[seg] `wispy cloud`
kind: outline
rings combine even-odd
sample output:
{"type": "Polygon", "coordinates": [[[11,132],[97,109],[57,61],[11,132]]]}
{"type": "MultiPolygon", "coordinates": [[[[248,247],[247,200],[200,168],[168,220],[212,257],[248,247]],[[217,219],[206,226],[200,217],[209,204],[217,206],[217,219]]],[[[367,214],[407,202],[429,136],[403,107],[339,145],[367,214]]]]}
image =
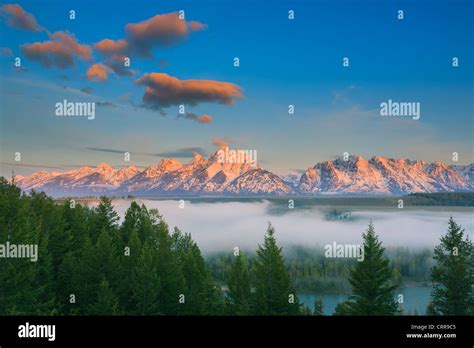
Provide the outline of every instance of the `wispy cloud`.
{"type": "Polygon", "coordinates": [[[116,108],[117,106],[117,105],[113,103],[108,101],[102,102],[98,101],[100,102],[96,102],[97,106],[101,107],[105,107],[116,108]]]}
{"type": "Polygon", "coordinates": [[[63,169],[63,167],[59,166],[48,166],[36,164],[32,164],[17,162],[0,162],[0,164],[5,165],[7,165],[15,167],[15,166],[22,167],[38,168],[51,169],[63,169]]]}
{"type": "Polygon", "coordinates": [[[104,148],[90,147],[85,147],[84,149],[91,151],[100,152],[114,153],[123,154],[128,151],[123,150],[111,149],[104,148]]]}
{"type": "Polygon", "coordinates": [[[88,95],[92,94],[93,90],[93,88],[91,87],[85,87],[80,90],[80,91],[86,94],[90,94],[88,95]]]}
{"type": "Polygon", "coordinates": [[[186,112],[184,115],[180,115],[177,117],[182,118],[189,120],[192,120],[202,124],[211,123],[213,119],[213,117],[212,116],[208,114],[204,114],[200,116],[194,113],[190,112],[186,112]]]}

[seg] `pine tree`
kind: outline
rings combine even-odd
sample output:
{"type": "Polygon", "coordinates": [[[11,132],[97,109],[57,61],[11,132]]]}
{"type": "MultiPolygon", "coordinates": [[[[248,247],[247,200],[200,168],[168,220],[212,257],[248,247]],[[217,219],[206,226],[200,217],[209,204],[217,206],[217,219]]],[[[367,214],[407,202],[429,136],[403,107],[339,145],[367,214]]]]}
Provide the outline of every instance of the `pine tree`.
{"type": "MultiPolygon", "coordinates": [[[[35,304],[36,294],[33,286],[36,275],[36,267],[35,262],[25,258],[6,258],[0,260],[0,313],[6,315],[27,315],[35,312],[35,304]]],[[[2,232],[0,243],[5,245],[8,241],[11,245],[26,244],[31,245],[37,242],[35,235],[41,228],[31,213],[31,199],[18,195],[14,188],[5,187],[3,192],[7,194],[8,199],[12,200],[11,208],[2,213],[3,219],[6,223],[7,230],[2,232]],[[10,213],[14,216],[14,220],[4,214],[10,213]]]]}
{"type": "Polygon", "coordinates": [[[301,305],[300,308],[300,312],[299,314],[303,316],[309,316],[313,315],[313,311],[308,307],[304,305],[301,305]]]}
{"type": "Polygon", "coordinates": [[[140,206],[135,202],[132,202],[130,206],[127,210],[125,214],[124,221],[122,225],[122,237],[126,240],[128,239],[131,233],[136,232],[141,242],[143,242],[146,240],[151,241],[153,229],[152,219],[150,214],[144,205],[140,206]]]}
{"type": "Polygon", "coordinates": [[[352,296],[350,296],[348,304],[350,314],[355,315],[394,315],[397,311],[398,306],[392,295],[396,287],[393,283],[393,273],[389,265],[389,260],[384,257],[384,249],[376,234],[372,223],[370,223],[366,232],[363,236],[364,242],[364,260],[357,263],[354,270],[351,275],[349,280],[352,287],[352,296]]]}
{"type": "Polygon", "coordinates": [[[88,314],[93,315],[115,315],[120,314],[119,308],[118,299],[110,288],[109,283],[104,278],[99,285],[97,296],[97,300],[89,306],[88,314]]]}
{"type": "Polygon", "coordinates": [[[106,279],[111,286],[115,286],[121,277],[119,273],[120,270],[119,265],[119,251],[115,243],[117,236],[112,235],[104,228],[100,233],[95,245],[91,261],[94,271],[91,276],[95,287],[94,292],[98,291],[98,287],[102,280],[106,279]]]}
{"type": "Polygon", "coordinates": [[[52,315],[57,313],[58,309],[56,305],[55,277],[57,273],[53,270],[53,260],[51,255],[48,250],[48,236],[43,232],[37,231],[38,258],[35,269],[35,277],[33,283],[33,287],[35,295],[35,314],[42,315],[52,315]]]}
{"type": "Polygon", "coordinates": [[[95,301],[100,283],[103,277],[102,272],[98,273],[96,269],[99,260],[96,248],[92,244],[89,236],[86,236],[80,255],[76,255],[71,252],[65,256],[61,265],[58,277],[58,294],[57,298],[61,305],[62,310],[67,314],[79,314],[88,315],[89,305],[95,301]],[[74,296],[75,302],[71,304],[71,295],[74,296]]]}
{"type": "Polygon", "coordinates": [[[316,301],[315,299],[314,310],[313,314],[316,316],[320,316],[324,315],[323,306],[323,301],[321,295],[316,301]]]}
{"type": "Polygon", "coordinates": [[[141,315],[155,315],[160,314],[159,301],[159,292],[160,288],[159,279],[156,267],[155,252],[148,242],[144,242],[142,246],[140,256],[136,267],[133,271],[130,286],[132,286],[132,300],[135,305],[135,311],[130,314],[141,315]]]}
{"type": "Polygon", "coordinates": [[[132,299],[134,289],[132,287],[132,276],[136,268],[139,268],[139,261],[141,254],[142,242],[139,237],[138,232],[140,223],[141,209],[139,205],[133,201],[125,213],[124,219],[119,229],[120,231],[120,236],[117,241],[118,259],[121,275],[117,282],[117,293],[119,297],[121,306],[125,313],[130,314],[136,311],[136,304],[132,299]]]}
{"type": "Polygon", "coordinates": [[[50,254],[51,252],[53,271],[56,275],[60,266],[62,262],[65,255],[72,250],[73,236],[71,230],[67,225],[63,217],[63,206],[59,207],[55,207],[50,213],[50,217],[53,222],[51,227],[46,229],[45,232],[49,234],[49,242],[48,247],[50,254]]]}
{"type": "Polygon", "coordinates": [[[474,314],[474,256],[472,243],[468,237],[464,238],[464,230],[450,217],[447,234],[441,237],[441,243],[434,250],[434,258],[437,263],[432,270],[432,279],[434,288],[432,294],[433,310],[439,315],[470,315],[474,314]]]}
{"type": "Polygon", "coordinates": [[[117,281],[117,292],[119,296],[121,306],[125,313],[131,313],[136,309],[135,303],[131,300],[133,291],[133,285],[132,276],[135,269],[139,267],[139,260],[141,253],[141,243],[138,237],[137,231],[133,231],[122,246],[118,251],[118,259],[120,271],[120,277],[117,281]]]}
{"type": "Polygon", "coordinates": [[[78,203],[72,202],[72,200],[65,200],[63,207],[64,228],[70,231],[72,240],[70,246],[71,251],[76,253],[80,253],[82,247],[85,241],[85,239],[89,234],[89,229],[88,222],[91,217],[92,213],[89,208],[85,207],[78,203]]]}
{"type": "Polygon", "coordinates": [[[173,243],[169,232],[168,227],[164,221],[156,219],[156,213],[152,210],[150,211],[156,232],[156,248],[157,272],[160,279],[159,306],[162,313],[166,315],[173,314],[179,314],[182,308],[181,304],[179,302],[179,296],[184,290],[185,282],[179,262],[178,258],[175,252],[172,248],[173,243]]]}
{"type": "MultiPolygon", "coordinates": [[[[56,284],[56,298],[58,309],[61,314],[68,315],[79,312],[77,310],[77,305],[69,303],[71,294],[78,295],[78,291],[83,291],[87,289],[88,284],[81,276],[82,271],[81,264],[79,257],[70,252],[64,256],[63,261],[60,266],[58,271],[56,284]]],[[[86,297],[82,296],[79,298],[83,299],[86,297]]]]}
{"type": "Polygon", "coordinates": [[[333,314],[335,316],[347,316],[352,314],[350,301],[346,300],[346,301],[341,302],[336,305],[335,310],[333,314]]]}
{"type": "Polygon", "coordinates": [[[207,269],[199,248],[189,234],[182,234],[180,230],[176,228],[172,236],[173,246],[179,261],[185,281],[184,291],[179,295],[184,295],[184,302],[180,311],[183,314],[200,315],[223,314],[224,310],[224,302],[222,292],[216,286],[212,278],[208,269],[207,269]]]}
{"type": "Polygon", "coordinates": [[[105,196],[101,196],[99,205],[94,209],[95,214],[93,214],[91,223],[90,236],[92,242],[94,245],[100,233],[103,231],[110,233],[115,236],[115,231],[116,233],[118,227],[117,224],[119,217],[117,213],[114,210],[111,199],[105,196]]]}
{"type": "Polygon", "coordinates": [[[290,281],[290,276],[285,267],[284,260],[281,254],[282,249],[277,246],[274,234],[274,228],[269,224],[264,240],[263,245],[259,245],[255,262],[253,273],[255,292],[253,293],[254,311],[256,315],[291,315],[298,314],[300,305],[290,281]]]}
{"type": "Polygon", "coordinates": [[[230,311],[232,315],[246,315],[250,314],[251,296],[251,292],[249,272],[247,264],[240,252],[236,257],[232,265],[230,272],[228,284],[228,295],[230,311]]]}
{"type": "Polygon", "coordinates": [[[430,301],[427,306],[426,311],[426,315],[430,316],[434,316],[438,314],[436,312],[434,306],[434,305],[432,301],[430,301]]]}

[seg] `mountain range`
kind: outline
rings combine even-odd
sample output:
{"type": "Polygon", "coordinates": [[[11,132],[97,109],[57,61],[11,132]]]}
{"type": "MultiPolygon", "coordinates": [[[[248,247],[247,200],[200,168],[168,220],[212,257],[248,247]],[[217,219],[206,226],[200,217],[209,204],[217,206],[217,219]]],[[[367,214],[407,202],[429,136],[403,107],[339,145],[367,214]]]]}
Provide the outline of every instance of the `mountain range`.
{"type": "Polygon", "coordinates": [[[260,196],[275,195],[399,195],[417,192],[474,192],[474,164],[463,165],[450,165],[440,162],[427,163],[420,160],[392,159],[376,156],[368,160],[360,156],[351,156],[346,160],[341,158],[317,163],[301,174],[292,173],[286,176],[279,176],[261,168],[247,159],[241,163],[222,163],[217,152],[207,159],[198,154],[188,163],[184,164],[175,159],[162,159],[156,166],[149,166],[142,170],[134,166],[116,169],[104,162],[95,167],[83,167],[65,172],[52,172],[40,171],[28,176],[15,176],[15,183],[25,191],[37,190],[56,197],[67,196],[129,195],[156,196],[225,195],[241,196],[256,195],[260,196]]]}

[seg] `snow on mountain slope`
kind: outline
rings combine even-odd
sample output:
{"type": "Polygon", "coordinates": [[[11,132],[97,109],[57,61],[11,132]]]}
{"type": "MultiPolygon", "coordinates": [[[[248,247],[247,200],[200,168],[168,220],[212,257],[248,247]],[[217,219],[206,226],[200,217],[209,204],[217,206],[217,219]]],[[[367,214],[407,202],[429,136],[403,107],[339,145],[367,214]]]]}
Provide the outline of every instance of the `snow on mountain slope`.
{"type": "Polygon", "coordinates": [[[230,182],[250,169],[252,165],[250,158],[246,158],[240,163],[231,163],[219,161],[218,151],[214,155],[209,158],[203,166],[201,170],[196,173],[186,182],[182,184],[180,188],[185,191],[210,193],[215,192],[222,192],[230,182]]]}
{"type": "Polygon", "coordinates": [[[142,171],[122,182],[120,189],[121,191],[125,192],[148,191],[154,189],[161,184],[161,178],[169,172],[176,171],[184,166],[178,161],[174,159],[162,159],[160,163],[156,166],[148,166],[142,171]]]}
{"type": "Polygon", "coordinates": [[[423,161],[414,161],[402,159],[388,159],[378,156],[374,157],[368,161],[360,156],[350,156],[348,160],[339,159],[318,163],[303,174],[297,189],[303,193],[338,194],[405,194],[415,192],[438,192],[461,191],[472,191],[474,186],[472,182],[462,175],[452,167],[440,162],[427,164],[423,161]]]}
{"type": "Polygon", "coordinates": [[[302,174],[297,172],[291,172],[285,175],[280,175],[280,178],[284,181],[288,183],[294,187],[294,188],[298,186],[300,182],[302,174]]]}
{"type": "Polygon", "coordinates": [[[459,165],[453,166],[452,167],[465,178],[471,182],[471,183],[474,182],[474,163],[471,163],[471,164],[464,166],[459,165]]]}
{"type": "Polygon", "coordinates": [[[64,195],[70,193],[90,194],[104,192],[118,188],[122,182],[134,176],[138,173],[138,169],[133,166],[117,170],[105,163],[101,163],[96,167],[83,167],[62,173],[56,172],[39,172],[27,177],[21,177],[16,182],[21,188],[28,191],[33,189],[38,191],[42,191],[54,195],[64,195]]]}
{"type": "Polygon", "coordinates": [[[293,192],[293,188],[288,184],[283,181],[280,177],[268,171],[258,168],[256,169],[252,169],[246,172],[234,180],[226,187],[225,192],[233,194],[250,195],[265,195],[269,194],[280,195],[289,194],[293,192]]]}
{"type": "Polygon", "coordinates": [[[189,163],[183,164],[175,159],[163,159],[155,166],[149,166],[140,171],[133,166],[116,170],[104,162],[95,167],[84,167],[61,173],[40,171],[29,176],[17,176],[16,183],[25,191],[32,190],[42,191],[55,196],[78,195],[95,195],[106,193],[120,195],[127,194],[162,195],[183,194],[276,195],[295,194],[310,195],[321,194],[332,195],[341,194],[398,195],[416,192],[427,192],[474,191],[473,177],[474,164],[463,166],[450,166],[440,162],[428,163],[419,160],[389,159],[379,156],[367,160],[360,156],[350,156],[347,161],[340,159],[318,163],[299,176],[281,177],[262,169],[248,158],[238,163],[221,162],[217,152],[207,160],[197,153],[189,163]]]}

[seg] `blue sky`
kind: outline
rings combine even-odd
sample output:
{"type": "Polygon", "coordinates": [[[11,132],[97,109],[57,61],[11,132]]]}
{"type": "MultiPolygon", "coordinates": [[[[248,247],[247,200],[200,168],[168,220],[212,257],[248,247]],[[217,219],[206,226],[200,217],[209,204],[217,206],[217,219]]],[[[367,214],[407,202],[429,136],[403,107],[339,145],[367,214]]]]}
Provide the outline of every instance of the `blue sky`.
{"type": "Polygon", "coordinates": [[[21,166],[15,165],[15,172],[26,174],[39,170],[63,170],[82,165],[94,165],[104,161],[116,166],[132,164],[142,166],[158,162],[164,153],[184,154],[182,149],[196,148],[208,155],[217,150],[211,141],[216,137],[223,139],[233,148],[256,149],[261,166],[279,173],[309,167],[322,160],[329,160],[345,152],[370,157],[376,155],[452,163],[452,152],[459,152],[460,164],[473,162],[473,126],[474,102],[473,1],[278,1],[271,4],[267,1],[139,1],[134,2],[50,1],[26,1],[16,2],[46,30],[27,31],[10,24],[8,14],[2,13],[0,47],[9,48],[13,53],[1,55],[1,175],[10,175],[14,164],[14,152],[22,153],[21,166]],[[207,26],[202,30],[190,31],[186,38],[171,46],[154,45],[152,58],[130,55],[134,76],[110,74],[106,81],[90,81],[85,76],[90,66],[105,61],[94,45],[104,39],[120,40],[126,36],[125,25],[183,9],[186,21],[199,21],[207,26]],[[136,83],[145,73],[167,73],[180,80],[209,80],[232,83],[240,87],[244,97],[235,99],[234,106],[205,101],[185,106],[188,112],[213,115],[212,122],[204,124],[178,117],[178,105],[157,110],[143,107],[145,87],[136,83]],[[91,47],[91,60],[74,59],[74,66],[66,68],[46,67],[21,53],[21,45],[50,40],[48,33],[64,31],[74,35],[78,42],[91,47]],[[110,102],[116,107],[97,107],[95,119],[55,117],[54,104],[63,100],[110,102]],[[382,118],[379,114],[379,104],[388,100],[421,103],[421,118],[416,121],[405,118],[382,118]],[[22,57],[22,72],[12,66],[15,57],[22,57]],[[132,152],[130,164],[123,161],[123,151],[132,152]],[[342,67],[342,57],[350,57],[350,67],[342,67]],[[459,68],[451,67],[452,57],[459,57],[459,68]],[[76,20],[69,20],[69,9],[76,10],[76,20]],[[295,10],[295,20],[288,20],[288,10],[295,10]],[[288,104],[295,105],[295,114],[288,115],[288,104]],[[404,20],[397,20],[398,9],[404,10],[404,20]],[[241,59],[239,68],[233,66],[234,57],[241,59]],[[92,89],[91,95],[80,91],[86,88],[92,89]]]}

